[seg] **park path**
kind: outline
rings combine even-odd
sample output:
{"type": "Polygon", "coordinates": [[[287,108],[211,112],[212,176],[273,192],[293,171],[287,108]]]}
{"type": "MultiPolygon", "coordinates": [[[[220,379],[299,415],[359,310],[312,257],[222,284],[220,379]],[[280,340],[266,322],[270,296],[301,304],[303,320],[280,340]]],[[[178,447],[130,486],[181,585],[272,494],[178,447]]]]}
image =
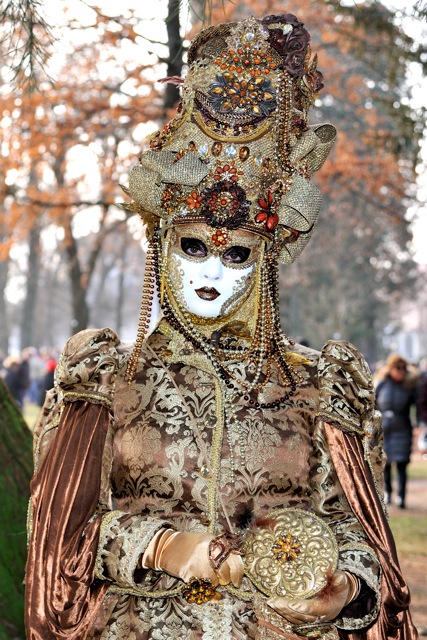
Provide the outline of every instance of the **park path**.
{"type": "MultiPolygon", "coordinates": [[[[427,555],[421,556],[415,554],[405,553],[399,553],[399,559],[403,574],[410,588],[412,601],[411,607],[412,617],[415,625],[419,632],[420,636],[427,637],[427,555]]],[[[407,502],[407,508],[403,511],[392,505],[388,507],[390,516],[408,515],[415,516],[427,516],[427,478],[412,478],[408,480],[406,504],[407,502]]],[[[415,454],[413,458],[421,459],[421,454],[415,454]]],[[[426,531],[426,542],[427,540],[427,529],[426,531]]],[[[427,468],[427,460],[425,462],[427,468]]]]}

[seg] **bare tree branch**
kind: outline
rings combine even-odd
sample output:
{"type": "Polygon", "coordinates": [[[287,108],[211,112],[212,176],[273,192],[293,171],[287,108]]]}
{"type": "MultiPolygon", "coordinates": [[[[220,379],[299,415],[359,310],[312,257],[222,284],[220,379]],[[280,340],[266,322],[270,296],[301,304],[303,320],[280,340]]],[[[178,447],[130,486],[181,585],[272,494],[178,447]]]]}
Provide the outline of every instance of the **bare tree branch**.
{"type": "Polygon", "coordinates": [[[0,43],[5,55],[6,65],[12,73],[12,81],[19,87],[30,91],[37,88],[39,74],[45,74],[46,63],[50,54],[49,48],[55,40],[50,27],[46,22],[40,10],[42,5],[40,0],[0,0],[0,43]]]}

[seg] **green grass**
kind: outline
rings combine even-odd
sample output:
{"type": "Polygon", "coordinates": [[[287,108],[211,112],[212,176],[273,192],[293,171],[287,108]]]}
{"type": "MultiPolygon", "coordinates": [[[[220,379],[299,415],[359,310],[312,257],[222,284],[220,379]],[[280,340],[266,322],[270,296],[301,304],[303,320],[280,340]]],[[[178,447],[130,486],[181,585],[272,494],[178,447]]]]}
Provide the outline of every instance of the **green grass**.
{"type": "Polygon", "coordinates": [[[399,513],[399,515],[392,515],[390,518],[390,526],[394,536],[397,548],[399,554],[410,554],[423,556],[427,558],[426,535],[427,527],[427,515],[412,515],[399,513]]]}
{"type": "MultiPolygon", "coordinates": [[[[407,512],[400,512],[391,515],[389,520],[399,554],[409,554],[427,557],[426,533],[427,531],[427,514],[421,514],[413,515],[407,512]]],[[[408,477],[414,479],[427,479],[427,461],[417,457],[410,464],[408,468],[408,477]]]]}
{"type": "MultiPolygon", "coordinates": [[[[23,597],[23,582],[26,551],[26,513],[28,500],[27,496],[12,494],[9,487],[0,477],[0,492],[2,496],[1,506],[2,510],[2,520],[7,523],[7,527],[2,527],[0,535],[1,546],[0,551],[0,597],[1,623],[7,621],[15,631],[14,637],[21,633],[23,637],[23,620],[24,616],[23,597]]],[[[6,632],[5,628],[1,630],[2,634],[6,632]]]]}
{"type": "Polygon", "coordinates": [[[33,430],[36,421],[42,408],[37,405],[30,403],[25,403],[23,413],[24,418],[29,428],[33,430]]]}
{"type": "Polygon", "coordinates": [[[417,459],[412,461],[408,467],[408,478],[416,478],[420,479],[424,478],[427,479],[427,460],[417,459]]]}

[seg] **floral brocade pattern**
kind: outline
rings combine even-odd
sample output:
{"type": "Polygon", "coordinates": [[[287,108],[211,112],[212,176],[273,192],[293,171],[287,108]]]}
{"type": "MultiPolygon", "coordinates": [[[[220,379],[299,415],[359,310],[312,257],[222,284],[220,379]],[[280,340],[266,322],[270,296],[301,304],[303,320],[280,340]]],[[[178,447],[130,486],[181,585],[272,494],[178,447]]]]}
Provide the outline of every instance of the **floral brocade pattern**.
{"type": "MultiPolygon", "coordinates": [[[[200,526],[200,518],[208,509],[209,479],[200,475],[201,466],[215,466],[204,455],[195,436],[192,422],[196,422],[210,459],[212,455],[212,443],[217,422],[216,413],[217,400],[212,375],[190,364],[194,359],[194,353],[181,358],[189,363],[171,363],[169,367],[172,377],[150,354],[144,353],[144,365],[136,372],[136,384],[130,387],[119,378],[116,389],[114,409],[116,428],[111,484],[115,503],[120,510],[147,511],[154,516],[157,512],[180,519],[185,515],[179,513],[184,503],[187,526],[200,526]],[[136,433],[144,440],[137,445],[133,442],[136,433]],[[144,450],[143,456],[137,456],[139,450],[144,450]]],[[[308,483],[308,467],[301,462],[310,455],[309,435],[304,425],[311,418],[301,396],[279,419],[270,412],[248,406],[242,400],[239,404],[238,414],[247,445],[246,467],[237,471],[234,487],[228,481],[228,444],[224,438],[219,456],[221,468],[220,489],[227,504],[228,515],[238,519],[264,515],[269,508],[282,505],[285,493],[308,503],[301,488],[308,483]],[[248,502],[248,488],[250,493],[250,514],[244,512],[243,505],[248,502]],[[266,470],[266,461],[270,461],[270,468],[266,470]],[[287,472],[282,469],[285,460],[287,472]]],[[[152,336],[152,349],[168,361],[167,339],[163,336],[152,336]]],[[[218,521],[210,526],[226,526],[225,516],[220,511],[218,521]]]]}
{"type": "Polygon", "coordinates": [[[372,378],[367,364],[354,349],[345,343],[340,343],[329,341],[325,346],[319,361],[319,375],[321,391],[319,413],[329,421],[345,428],[350,431],[357,431],[363,433],[362,421],[365,416],[373,414],[374,406],[374,395],[372,378]],[[347,401],[351,398],[352,402],[347,401]]]}
{"type": "MultiPolygon", "coordinates": [[[[362,578],[378,593],[378,563],[371,550],[367,550],[363,530],[352,514],[332,466],[317,415],[319,405],[325,412],[325,390],[320,404],[318,380],[319,354],[303,347],[295,347],[301,383],[295,395],[282,408],[266,409],[249,406],[243,397],[237,402],[236,411],[247,443],[245,463],[239,458],[239,434],[221,434],[221,392],[208,361],[172,332],[172,337],[156,331],[145,343],[133,385],[129,385],[124,377],[129,346],[121,345],[114,332],[85,332],[72,338],[61,359],[60,375],[57,380],[57,394],[68,400],[87,399],[92,393],[95,403],[102,382],[102,396],[110,400],[112,419],[104,454],[99,510],[105,513],[97,562],[97,577],[110,581],[111,587],[87,639],[174,640],[202,640],[206,624],[203,612],[214,620],[217,608],[202,610],[188,604],[181,595],[182,582],[163,573],[138,569],[136,556],[142,553],[154,531],[168,523],[179,529],[216,532],[228,527],[224,506],[233,529],[244,530],[255,518],[265,518],[272,510],[290,507],[311,509],[325,520],[335,533],[340,554],[337,566],[357,572],[358,565],[364,568],[362,578]],[[229,444],[235,447],[235,483],[230,483],[229,444]]],[[[257,624],[257,590],[246,576],[240,591],[225,592],[232,640],[255,640],[267,636],[265,628],[257,624]]],[[[331,343],[320,359],[322,376],[327,368],[328,388],[332,387],[332,378],[341,379],[348,364],[341,357],[341,368],[333,354],[342,348],[331,343]]],[[[347,402],[358,409],[360,425],[366,420],[372,401],[356,383],[347,402]]],[[[51,416],[57,421],[57,411],[46,411],[36,429],[36,439],[48,446],[57,428],[49,422],[51,416]]],[[[263,391],[261,400],[266,403],[279,392],[274,377],[263,391]]],[[[346,619],[339,624],[347,629],[356,629],[368,622],[364,619],[346,619]]],[[[356,370],[356,351],[349,365],[356,370]]],[[[332,406],[345,407],[334,398],[332,406]]]]}

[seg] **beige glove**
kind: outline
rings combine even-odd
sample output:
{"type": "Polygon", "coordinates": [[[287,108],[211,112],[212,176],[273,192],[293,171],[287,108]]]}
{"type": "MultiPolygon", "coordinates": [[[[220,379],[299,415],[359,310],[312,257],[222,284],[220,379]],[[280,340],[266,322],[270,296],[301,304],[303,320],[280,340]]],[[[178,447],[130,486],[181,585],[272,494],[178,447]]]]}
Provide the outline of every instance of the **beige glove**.
{"type": "Polygon", "coordinates": [[[291,599],[283,597],[272,597],[267,602],[268,605],[285,618],[292,624],[297,625],[311,623],[331,621],[335,619],[344,607],[357,597],[360,590],[360,584],[359,579],[349,572],[338,570],[332,575],[327,586],[318,594],[312,598],[304,599],[291,599]]]}
{"type": "Polygon", "coordinates": [[[177,532],[170,529],[162,529],[152,539],[142,558],[142,567],[166,572],[187,582],[192,578],[203,578],[212,580],[213,586],[229,584],[231,582],[235,587],[239,587],[243,576],[243,562],[240,555],[231,553],[215,573],[209,559],[209,544],[216,537],[210,533],[188,532],[177,532]]]}

